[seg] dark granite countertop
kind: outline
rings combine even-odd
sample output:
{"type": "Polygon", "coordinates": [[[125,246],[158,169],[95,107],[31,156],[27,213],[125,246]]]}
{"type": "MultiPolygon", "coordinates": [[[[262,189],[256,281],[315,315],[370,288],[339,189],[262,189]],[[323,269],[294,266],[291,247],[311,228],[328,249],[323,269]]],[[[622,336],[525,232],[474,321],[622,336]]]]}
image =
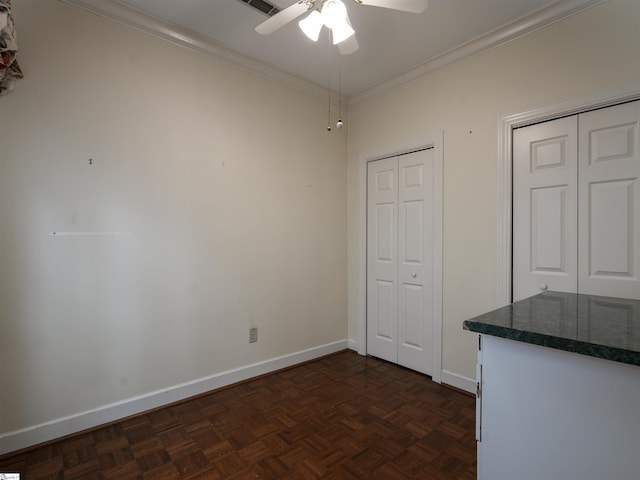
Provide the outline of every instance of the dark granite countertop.
{"type": "Polygon", "coordinates": [[[640,300],[636,300],[589,295],[554,292],[544,292],[537,295],[514,303],[463,322],[463,328],[470,331],[605,359],[633,365],[640,366],[640,300]]]}

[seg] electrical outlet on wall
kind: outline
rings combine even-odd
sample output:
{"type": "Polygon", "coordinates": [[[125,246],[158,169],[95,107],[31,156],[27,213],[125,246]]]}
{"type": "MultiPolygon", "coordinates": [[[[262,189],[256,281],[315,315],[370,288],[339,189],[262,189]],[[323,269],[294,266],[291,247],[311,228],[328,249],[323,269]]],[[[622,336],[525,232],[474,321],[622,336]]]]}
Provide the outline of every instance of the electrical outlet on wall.
{"type": "Polygon", "coordinates": [[[258,331],[257,327],[252,327],[254,328],[250,328],[249,333],[249,343],[253,343],[257,342],[258,338],[258,331]]]}

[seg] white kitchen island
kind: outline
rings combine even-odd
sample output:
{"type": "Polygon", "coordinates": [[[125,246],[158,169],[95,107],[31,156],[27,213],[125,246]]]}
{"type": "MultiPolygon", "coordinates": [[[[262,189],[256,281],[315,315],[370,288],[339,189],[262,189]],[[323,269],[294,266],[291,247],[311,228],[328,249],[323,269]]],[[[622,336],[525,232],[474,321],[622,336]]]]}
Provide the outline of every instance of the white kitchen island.
{"type": "Polygon", "coordinates": [[[480,334],[478,357],[477,434],[478,444],[478,480],[640,480],[640,301],[553,292],[546,292],[464,322],[464,328],[480,334]]]}

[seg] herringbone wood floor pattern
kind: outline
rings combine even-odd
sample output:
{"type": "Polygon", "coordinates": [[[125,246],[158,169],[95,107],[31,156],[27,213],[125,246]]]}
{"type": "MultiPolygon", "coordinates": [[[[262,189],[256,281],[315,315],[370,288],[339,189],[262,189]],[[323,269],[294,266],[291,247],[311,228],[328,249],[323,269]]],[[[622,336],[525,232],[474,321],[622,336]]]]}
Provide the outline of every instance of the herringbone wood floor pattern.
{"type": "Polygon", "coordinates": [[[476,478],[476,446],[474,437],[475,401],[472,397],[433,383],[428,377],[383,361],[349,352],[344,352],[276,373],[30,450],[0,461],[0,472],[21,472],[22,479],[226,479],[230,480],[261,479],[385,479],[471,480],[476,478]]]}

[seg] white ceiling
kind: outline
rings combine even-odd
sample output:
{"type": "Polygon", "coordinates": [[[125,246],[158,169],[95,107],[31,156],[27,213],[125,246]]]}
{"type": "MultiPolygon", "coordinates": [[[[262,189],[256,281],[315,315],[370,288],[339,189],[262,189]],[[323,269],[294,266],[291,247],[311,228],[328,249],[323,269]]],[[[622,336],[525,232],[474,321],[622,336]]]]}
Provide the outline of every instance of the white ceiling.
{"type": "MultiPolygon", "coordinates": [[[[325,88],[330,87],[348,97],[361,96],[403,78],[410,78],[546,25],[598,3],[603,0],[430,0],[427,10],[420,15],[358,4],[351,0],[344,0],[360,46],[359,51],[342,57],[331,45],[325,28],[317,44],[306,38],[294,21],[268,37],[255,33],[254,27],[269,17],[238,0],[99,0],[64,0],[107,15],[117,7],[119,20],[131,14],[126,23],[139,26],[141,14],[151,22],[144,29],[153,32],[152,22],[160,19],[165,21],[156,29],[163,32],[176,26],[177,33],[163,36],[183,39],[194,31],[199,43],[210,42],[219,55],[233,62],[235,53],[245,68],[263,64],[273,67],[271,71],[282,71],[325,88]],[[246,57],[259,62],[247,62],[246,57]]],[[[284,9],[297,0],[271,0],[276,5],[284,9]]]]}

